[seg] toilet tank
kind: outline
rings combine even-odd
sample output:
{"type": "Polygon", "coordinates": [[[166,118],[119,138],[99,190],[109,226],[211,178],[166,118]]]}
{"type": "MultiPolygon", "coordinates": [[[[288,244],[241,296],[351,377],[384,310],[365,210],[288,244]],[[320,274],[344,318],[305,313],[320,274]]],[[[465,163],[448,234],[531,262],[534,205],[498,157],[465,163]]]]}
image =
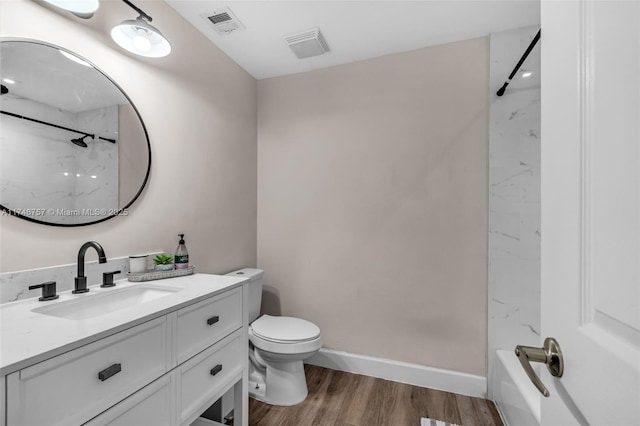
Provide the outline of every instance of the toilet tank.
{"type": "Polygon", "coordinates": [[[259,317],[260,313],[263,282],[263,275],[264,271],[260,269],[250,268],[244,268],[225,274],[236,276],[249,278],[250,281],[248,286],[249,310],[249,324],[259,317]]]}

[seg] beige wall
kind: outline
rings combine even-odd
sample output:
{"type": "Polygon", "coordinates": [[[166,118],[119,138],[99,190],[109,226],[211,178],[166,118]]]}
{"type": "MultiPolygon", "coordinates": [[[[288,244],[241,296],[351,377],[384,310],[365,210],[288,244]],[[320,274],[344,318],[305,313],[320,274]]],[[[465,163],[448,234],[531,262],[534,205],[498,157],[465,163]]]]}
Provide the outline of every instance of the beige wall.
{"type": "Polygon", "coordinates": [[[138,2],[172,43],[174,51],[165,59],[142,59],[123,52],[108,38],[110,27],[136,14],[123,3],[103,1],[94,19],[84,21],[29,0],[0,1],[0,36],[40,39],[63,46],[87,58],[116,80],[136,105],[147,126],[152,148],[152,170],[148,187],[126,216],[88,227],[58,228],[34,224],[12,217],[0,217],[0,272],[5,272],[74,262],[81,243],[91,239],[101,243],[110,257],[161,250],[174,251],[177,232],[185,232],[192,261],[201,272],[223,272],[238,267],[256,264],[256,244],[260,266],[266,270],[266,308],[312,320],[321,327],[326,347],[477,374],[485,373],[486,339],[486,183],[488,40],[471,40],[260,82],[256,101],[256,82],[161,1],[138,2]],[[258,106],[259,150],[256,154],[256,102],[258,106]],[[256,196],[258,200],[258,238],[256,242],[256,196]]]}
{"type": "Polygon", "coordinates": [[[320,326],[326,348],[484,375],[486,370],[487,224],[488,68],[488,38],[481,38],[258,82],[258,265],[266,271],[265,311],[307,318],[320,326]]]}
{"type": "Polygon", "coordinates": [[[0,271],[6,272],[75,262],[80,245],[89,239],[101,242],[109,258],[161,250],[173,252],[177,244],[177,232],[185,233],[191,261],[200,272],[225,272],[234,268],[256,264],[256,81],[160,0],[135,2],[154,18],[153,22],[172,43],[173,53],[164,59],[146,59],[127,54],[111,41],[109,33],[112,26],[126,19],[135,19],[136,13],[120,1],[102,1],[100,8],[91,20],[83,20],[38,2],[27,0],[4,1],[0,2],[0,35],[4,37],[22,37],[43,40],[72,50],[91,61],[113,78],[124,89],[138,109],[148,130],[152,149],[152,169],[149,184],[142,195],[129,211],[129,217],[119,217],[100,224],[75,228],[59,228],[35,224],[13,217],[0,217],[0,271]]]}

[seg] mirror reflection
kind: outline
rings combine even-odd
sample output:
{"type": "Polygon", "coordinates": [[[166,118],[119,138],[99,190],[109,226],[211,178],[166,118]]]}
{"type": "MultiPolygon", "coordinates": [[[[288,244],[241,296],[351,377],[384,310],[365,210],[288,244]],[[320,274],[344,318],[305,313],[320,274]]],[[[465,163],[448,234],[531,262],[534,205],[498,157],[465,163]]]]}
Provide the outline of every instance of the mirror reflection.
{"type": "Polygon", "coordinates": [[[126,210],[139,195],[147,180],[150,166],[150,149],[145,127],[137,111],[124,92],[102,72],[80,57],[65,50],[39,42],[20,40],[1,40],[0,45],[2,92],[0,100],[0,204],[3,210],[31,221],[60,226],[78,226],[99,222],[119,214],[126,215],[126,210]]]}

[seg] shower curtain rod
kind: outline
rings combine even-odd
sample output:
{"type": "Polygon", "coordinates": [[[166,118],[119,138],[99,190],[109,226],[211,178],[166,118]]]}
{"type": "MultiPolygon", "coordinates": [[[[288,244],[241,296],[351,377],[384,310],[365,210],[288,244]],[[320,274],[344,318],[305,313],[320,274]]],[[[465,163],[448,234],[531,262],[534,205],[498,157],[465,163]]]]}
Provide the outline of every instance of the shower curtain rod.
{"type": "Polygon", "coordinates": [[[537,43],[540,38],[541,30],[539,30],[534,38],[513,70],[503,85],[497,92],[497,96],[501,96],[504,94],[507,87],[515,75],[534,47],[537,43]]]}
{"type": "MultiPolygon", "coordinates": [[[[13,113],[5,111],[0,111],[0,113],[14,117],[38,123],[68,131],[78,133],[95,139],[97,137],[93,134],[92,134],[77,130],[50,123],[32,118],[13,113]]],[[[98,138],[109,142],[115,144],[117,140],[102,137],[98,135],[98,138]]]]}

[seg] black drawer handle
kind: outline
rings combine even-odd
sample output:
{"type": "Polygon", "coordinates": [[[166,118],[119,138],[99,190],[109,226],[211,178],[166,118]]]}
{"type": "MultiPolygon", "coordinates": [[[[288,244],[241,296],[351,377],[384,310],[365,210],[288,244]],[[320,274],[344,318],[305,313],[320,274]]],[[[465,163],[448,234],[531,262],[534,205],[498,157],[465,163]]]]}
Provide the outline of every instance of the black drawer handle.
{"type": "Polygon", "coordinates": [[[213,376],[214,376],[219,373],[222,369],[222,365],[220,364],[219,364],[214,367],[214,368],[210,370],[210,374],[213,376]]]}
{"type": "Polygon", "coordinates": [[[217,316],[210,317],[212,318],[207,319],[207,323],[208,325],[212,325],[218,322],[219,320],[219,316],[215,315],[217,316]]]}
{"type": "Polygon", "coordinates": [[[104,381],[121,371],[121,365],[120,363],[116,363],[98,373],[98,378],[102,381],[104,381]]]}

